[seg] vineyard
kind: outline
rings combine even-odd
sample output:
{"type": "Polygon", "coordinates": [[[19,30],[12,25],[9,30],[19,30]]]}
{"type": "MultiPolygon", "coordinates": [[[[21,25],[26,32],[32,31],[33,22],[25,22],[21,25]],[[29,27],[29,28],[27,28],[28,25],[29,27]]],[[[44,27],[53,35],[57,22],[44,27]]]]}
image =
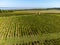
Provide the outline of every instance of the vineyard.
{"type": "Polygon", "coordinates": [[[44,14],[36,15],[38,14],[32,15],[10,15],[10,13],[7,17],[7,14],[3,15],[5,14],[1,15],[0,13],[0,45],[60,45],[60,15],[59,17],[60,14],[44,14]]]}

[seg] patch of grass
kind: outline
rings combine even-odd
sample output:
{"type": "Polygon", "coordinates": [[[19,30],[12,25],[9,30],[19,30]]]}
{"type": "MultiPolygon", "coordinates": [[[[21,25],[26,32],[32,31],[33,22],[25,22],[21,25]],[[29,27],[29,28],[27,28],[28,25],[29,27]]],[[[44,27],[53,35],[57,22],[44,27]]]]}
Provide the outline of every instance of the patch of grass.
{"type": "MultiPolygon", "coordinates": [[[[4,45],[6,42],[6,45],[10,44],[11,42],[11,45],[14,44],[22,44],[31,43],[36,44],[33,42],[42,43],[41,45],[44,45],[42,44],[46,45],[44,43],[47,43],[43,41],[50,39],[49,40],[60,38],[59,33],[60,35],[60,16],[56,16],[59,15],[60,15],[60,14],[47,14],[35,15],[37,14],[33,15],[15,15],[11,16],[13,15],[9,16],[11,15],[7,16],[6,17],[7,14],[3,16],[1,14],[0,17],[0,38],[2,42],[1,41],[1,45],[4,45]],[[58,36],[58,37],[57,38],[57,36],[58,36]],[[40,40],[41,40],[41,41],[40,42],[40,40]]],[[[47,45],[48,45],[48,43],[46,44],[47,45]]]]}

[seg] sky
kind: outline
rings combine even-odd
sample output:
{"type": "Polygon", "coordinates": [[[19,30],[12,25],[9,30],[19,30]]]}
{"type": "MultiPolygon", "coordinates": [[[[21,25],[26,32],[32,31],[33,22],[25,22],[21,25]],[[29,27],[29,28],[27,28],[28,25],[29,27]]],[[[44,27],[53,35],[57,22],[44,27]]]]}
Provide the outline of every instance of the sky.
{"type": "Polygon", "coordinates": [[[0,7],[15,7],[28,8],[47,8],[56,7],[60,7],[60,0],[0,0],[0,7]]]}

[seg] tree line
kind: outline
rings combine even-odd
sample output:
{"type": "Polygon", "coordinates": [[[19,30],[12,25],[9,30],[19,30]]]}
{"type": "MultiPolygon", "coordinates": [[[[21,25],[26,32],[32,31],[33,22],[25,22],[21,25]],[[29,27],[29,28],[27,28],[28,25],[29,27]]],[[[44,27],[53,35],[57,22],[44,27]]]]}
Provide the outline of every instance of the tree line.
{"type": "Polygon", "coordinates": [[[1,13],[13,12],[13,10],[0,10],[0,14],[1,13]]]}

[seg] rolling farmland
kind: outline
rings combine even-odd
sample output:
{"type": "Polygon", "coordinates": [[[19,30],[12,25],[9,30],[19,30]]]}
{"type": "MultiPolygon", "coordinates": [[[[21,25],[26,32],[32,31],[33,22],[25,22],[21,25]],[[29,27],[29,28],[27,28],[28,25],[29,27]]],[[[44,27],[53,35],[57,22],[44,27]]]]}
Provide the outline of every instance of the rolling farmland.
{"type": "Polygon", "coordinates": [[[60,45],[60,15],[59,17],[60,14],[58,13],[59,14],[55,13],[57,14],[50,13],[52,14],[48,13],[42,13],[39,15],[40,14],[36,14],[32,13],[34,14],[25,13],[25,15],[23,14],[24,15],[19,15],[18,13],[18,15],[14,13],[12,15],[8,13],[9,14],[0,14],[0,45],[60,45]]]}

